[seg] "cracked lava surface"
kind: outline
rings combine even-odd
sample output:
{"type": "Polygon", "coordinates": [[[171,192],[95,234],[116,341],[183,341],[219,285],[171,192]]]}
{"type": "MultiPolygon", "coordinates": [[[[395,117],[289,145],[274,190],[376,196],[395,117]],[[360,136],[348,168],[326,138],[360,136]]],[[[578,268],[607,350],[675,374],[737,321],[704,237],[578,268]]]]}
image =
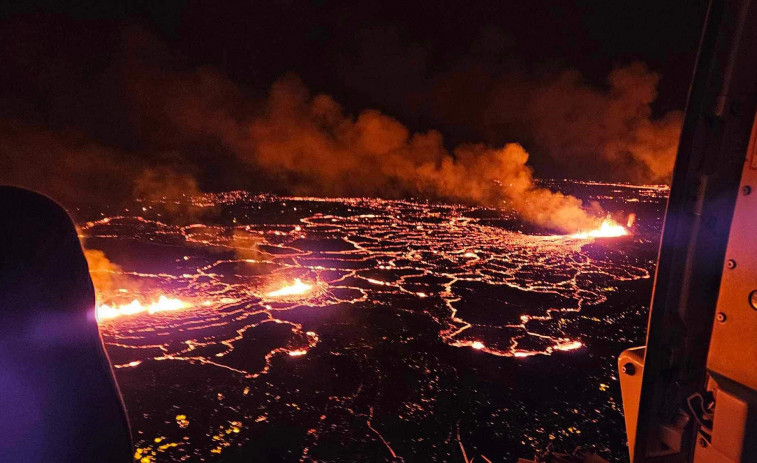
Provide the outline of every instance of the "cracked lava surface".
{"type": "Polygon", "coordinates": [[[553,441],[568,445],[595,444],[606,457],[623,461],[622,424],[613,357],[642,334],[666,189],[614,185],[565,184],[606,207],[637,213],[641,222],[631,237],[595,238],[587,234],[561,235],[533,234],[504,212],[466,206],[363,198],[321,198],[257,196],[238,191],[192,198],[193,207],[214,212],[188,225],[172,225],[147,204],[138,216],[123,210],[79,225],[86,247],[101,250],[119,267],[113,277],[117,283],[101,291],[98,313],[102,334],[125,399],[135,438],[137,461],[368,461],[511,461],[553,441]],[[621,427],[615,431],[602,429],[608,423],[621,427]]]}

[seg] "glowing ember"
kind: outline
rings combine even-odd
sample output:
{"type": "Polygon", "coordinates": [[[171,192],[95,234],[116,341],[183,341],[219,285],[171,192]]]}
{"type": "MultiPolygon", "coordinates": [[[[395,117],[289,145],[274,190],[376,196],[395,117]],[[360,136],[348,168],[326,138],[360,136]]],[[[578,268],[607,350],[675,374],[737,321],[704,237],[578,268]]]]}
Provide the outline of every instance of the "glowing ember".
{"type": "Polygon", "coordinates": [[[583,347],[582,342],[578,341],[573,341],[567,340],[557,344],[552,348],[556,350],[566,351],[575,350],[583,347]]]}
{"type": "Polygon", "coordinates": [[[580,239],[595,238],[608,238],[624,236],[628,235],[629,233],[626,228],[609,218],[606,218],[599,228],[586,232],[579,232],[569,236],[572,238],[580,239]]]}
{"type": "Polygon", "coordinates": [[[312,285],[304,283],[298,278],[295,278],[294,283],[291,285],[285,286],[277,290],[269,292],[266,295],[273,298],[280,297],[284,297],[304,294],[308,292],[312,289],[312,285]]]}
{"type": "Polygon", "coordinates": [[[111,304],[99,304],[96,309],[96,316],[98,320],[110,319],[125,315],[134,315],[142,313],[153,314],[157,312],[168,311],[173,311],[189,307],[191,305],[177,298],[169,298],[162,294],[157,301],[145,305],[136,299],[127,304],[111,304]]]}
{"type": "Polygon", "coordinates": [[[117,369],[124,368],[130,368],[135,367],[141,364],[142,362],[138,360],[137,361],[133,361],[126,364],[114,365],[112,366],[117,369]]]}
{"type": "Polygon", "coordinates": [[[483,343],[479,341],[474,341],[471,345],[472,348],[479,350],[484,348],[485,347],[483,343]]]}
{"type": "Polygon", "coordinates": [[[291,356],[302,356],[306,354],[308,350],[302,349],[298,350],[294,350],[287,353],[291,356]]]}
{"type": "Polygon", "coordinates": [[[521,358],[533,356],[538,354],[538,352],[526,351],[514,351],[513,356],[517,358],[521,358]]]}

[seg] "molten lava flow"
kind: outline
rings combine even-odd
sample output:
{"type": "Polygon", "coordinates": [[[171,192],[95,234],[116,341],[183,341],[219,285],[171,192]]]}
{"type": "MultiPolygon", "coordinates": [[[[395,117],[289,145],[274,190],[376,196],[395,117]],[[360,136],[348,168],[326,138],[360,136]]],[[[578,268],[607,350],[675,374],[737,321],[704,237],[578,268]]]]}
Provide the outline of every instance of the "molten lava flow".
{"type": "Polygon", "coordinates": [[[288,355],[295,357],[298,356],[302,356],[306,354],[307,354],[307,350],[303,349],[299,349],[297,350],[293,350],[288,352],[288,355]]]}
{"type": "Polygon", "coordinates": [[[583,232],[579,232],[569,236],[572,238],[580,239],[595,238],[608,238],[624,236],[628,235],[629,233],[626,228],[609,218],[606,218],[602,223],[600,227],[594,230],[583,232]]]}
{"type": "Polygon", "coordinates": [[[295,278],[294,283],[291,285],[285,286],[277,290],[269,292],[266,295],[273,298],[280,297],[284,297],[304,294],[308,292],[312,289],[312,285],[304,283],[298,278],[295,278]]]}
{"type": "Polygon", "coordinates": [[[157,312],[179,310],[190,306],[191,305],[177,298],[169,298],[162,294],[157,301],[145,305],[136,299],[127,304],[98,304],[96,311],[96,316],[98,320],[110,319],[125,315],[133,315],[141,313],[153,314],[157,312]]]}
{"type": "MultiPolygon", "coordinates": [[[[614,314],[613,292],[630,282],[651,278],[654,261],[641,257],[619,239],[605,239],[601,250],[588,245],[617,223],[602,223],[605,215],[561,235],[532,235],[508,229],[477,208],[406,200],[392,201],[368,198],[283,198],[232,192],[205,196],[203,200],[243,217],[249,210],[282,212],[286,220],[242,223],[231,228],[214,223],[183,226],[132,216],[104,218],[82,226],[81,232],[91,244],[102,243],[109,249],[145,253],[159,245],[176,250],[153,256],[141,266],[109,264],[104,255],[89,256],[91,272],[106,277],[99,280],[100,311],[101,325],[101,333],[117,370],[131,378],[156,377],[151,391],[156,398],[179,382],[199,376],[244,384],[240,394],[217,395],[212,382],[201,384],[203,397],[218,397],[223,406],[209,407],[203,418],[205,432],[185,434],[192,440],[181,440],[182,427],[197,424],[189,409],[165,412],[166,400],[142,400],[132,406],[141,454],[154,460],[181,461],[189,448],[199,460],[250,438],[249,432],[229,421],[240,415],[232,411],[264,389],[274,395],[260,398],[260,411],[239,419],[252,426],[276,426],[278,413],[300,413],[307,421],[313,403],[271,399],[286,396],[291,387],[317,387],[324,375],[342,374],[342,364],[359,377],[369,374],[376,386],[356,392],[357,382],[332,393],[334,412],[354,418],[365,417],[377,388],[391,387],[392,375],[386,375],[384,368],[399,368],[398,374],[432,385],[447,372],[447,357],[416,349],[407,362],[387,363],[374,355],[385,342],[403,345],[417,338],[420,329],[469,358],[493,365],[499,357],[526,363],[534,357],[556,355],[558,363],[570,362],[569,355],[594,355],[591,343],[627,322],[611,315],[600,320],[597,312],[614,314]],[[161,293],[188,302],[189,308],[150,315],[145,313],[161,293]],[[475,293],[485,295],[490,306],[507,308],[509,316],[480,312],[475,293]],[[595,322],[581,341],[575,336],[573,321],[595,322]],[[341,356],[338,370],[321,372],[317,367],[332,356],[341,356]],[[371,317],[372,323],[341,323],[343,310],[357,317],[371,317]],[[183,447],[164,447],[178,441],[183,447]],[[289,223],[297,218],[298,231],[289,223]],[[362,405],[354,405],[357,392],[362,405]]],[[[397,413],[422,420],[447,388],[420,388],[397,413]]],[[[663,206],[667,191],[633,190],[618,199],[642,199],[663,206]]],[[[320,418],[307,438],[311,449],[318,444],[318,435],[331,439],[331,419],[320,418]]],[[[621,234],[638,234],[646,244],[652,222],[643,227],[620,229],[621,234]]],[[[126,383],[126,394],[148,398],[138,382],[126,383]]],[[[611,370],[605,369],[594,378],[610,385],[611,370]]],[[[357,433],[371,432],[357,419],[357,433]]],[[[595,403],[587,403],[587,413],[594,413],[595,403]]],[[[624,227],[627,217],[613,216],[624,227]]]]}
{"type": "Polygon", "coordinates": [[[566,351],[575,350],[583,347],[583,343],[579,341],[575,340],[564,340],[560,342],[553,346],[554,350],[566,351]]]}

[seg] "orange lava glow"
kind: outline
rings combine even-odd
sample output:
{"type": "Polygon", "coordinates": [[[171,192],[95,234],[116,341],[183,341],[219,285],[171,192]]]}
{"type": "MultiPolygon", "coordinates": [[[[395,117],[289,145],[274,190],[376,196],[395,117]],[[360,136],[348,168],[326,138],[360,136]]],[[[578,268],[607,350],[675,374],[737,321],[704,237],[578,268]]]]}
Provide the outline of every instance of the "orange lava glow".
{"type": "Polygon", "coordinates": [[[295,357],[296,356],[302,356],[306,354],[307,354],[307,350],[303,349],[299,349],[299,350],[288,351],[288,355],[295,357]]]}
{"type": "Polygon", "coordinates": [[[625,236],[629,234],[627,229],[610,218],[606,218],[602,223],[600,227],[594,230],[589,231],[579,232],[569,236],[572,238],[580,239],[597,238],[609,238],[625,236]]]}
{"type": "Polygon", "coordinates": [[[266,296],[273,298],[286,297],[300,295],[304,294],[308,292],[312,289],[312,285],[302,282],[299,278],[295,278],[294,283],[290,285],[285,286],[277,290],[272,291],[267,293],[266,296]]]}
{"type": "Polygon", "coordinates": [[[190,307],[190,304],[177,298],[170,298],[161,294],[157,301],[145,304],[136,299],[126,304],[99,304],[96,309],[96,316],[99,321],[107,319],[111,319],[126,315],[134,315],[144,313],[152,314],[164,311],[174,311],[190,307]]]}
{"type": "Polygon", "coordinates": [[[472,348],[479,350],[483,349],[485,347],[483,343],[479,341],[474,341],[471,345],[472,348]]]}
{"type": "Polygon", "coordinates": [[[553,348],[555,350],[566,351],[575,350],[583,347],[583,342],[577,341],[565,340],[567,341],[556,344],[553,348]]]}

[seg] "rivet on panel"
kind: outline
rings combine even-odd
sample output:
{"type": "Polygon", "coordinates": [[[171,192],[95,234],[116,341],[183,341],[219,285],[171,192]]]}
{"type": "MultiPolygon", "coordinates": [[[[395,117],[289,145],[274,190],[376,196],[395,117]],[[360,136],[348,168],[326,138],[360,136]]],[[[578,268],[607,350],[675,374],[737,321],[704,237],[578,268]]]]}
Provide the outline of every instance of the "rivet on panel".
{"type": "Polygon", "coordinates": [[[752,309],[757,310],[757,290],[754,290],[750,293],[749,298],[749,303],[752,308],[752,309]]]}

